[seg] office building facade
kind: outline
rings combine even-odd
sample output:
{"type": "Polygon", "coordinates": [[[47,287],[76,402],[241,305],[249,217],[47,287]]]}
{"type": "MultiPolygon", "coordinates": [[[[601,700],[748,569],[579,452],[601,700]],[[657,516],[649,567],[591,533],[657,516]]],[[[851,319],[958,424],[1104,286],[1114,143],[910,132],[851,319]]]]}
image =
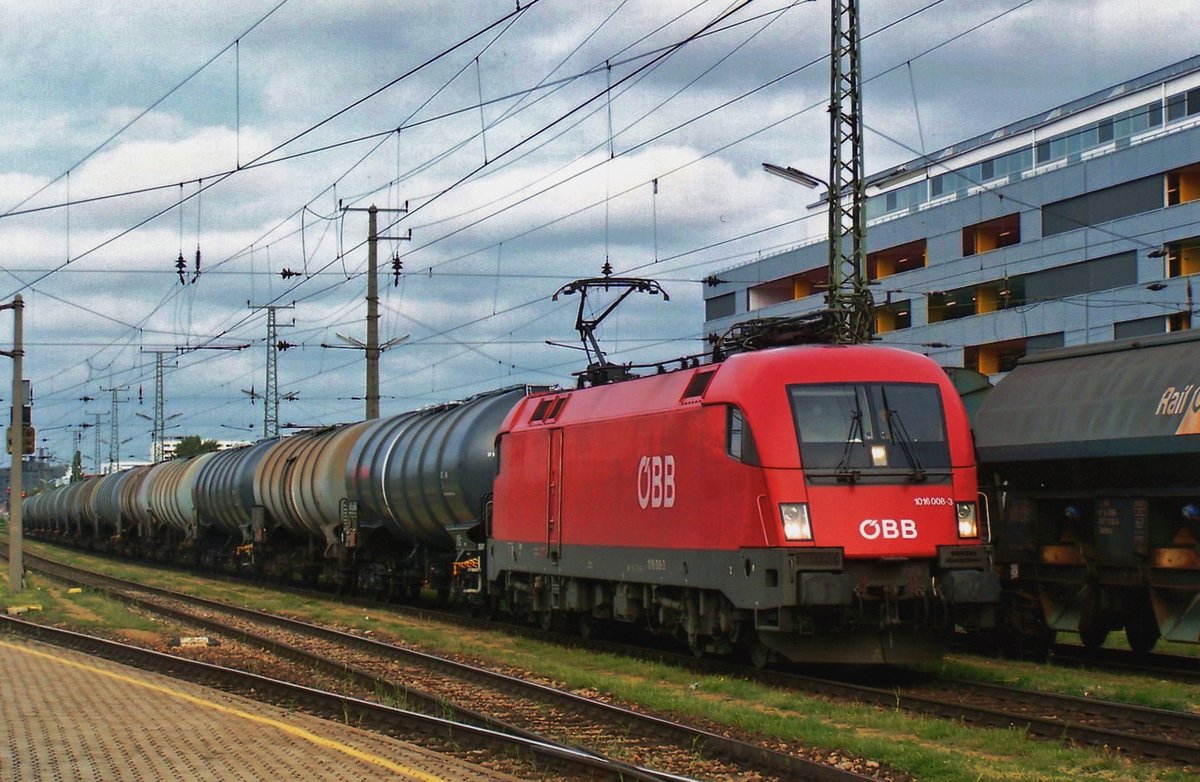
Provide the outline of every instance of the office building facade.
{"type": "MultiPolygon", "coordinates": [[[[1193,320],[1192,278],[1200,271],[1200,60],[1197,56],[871,176],[867,183],[867,272],[875,302],[876,339],[927,354],[945,366],[964,366],[993,376],[1009,370],[1019,358],[1034,351],[1191,328],[1193,320]]],[[[735,323],[753,318],[796,315],[822,308],[828,280],[826,241],[820,240],[715,274],[718,283],[705,289],[705,333],[721,334],[735,323]]]]}

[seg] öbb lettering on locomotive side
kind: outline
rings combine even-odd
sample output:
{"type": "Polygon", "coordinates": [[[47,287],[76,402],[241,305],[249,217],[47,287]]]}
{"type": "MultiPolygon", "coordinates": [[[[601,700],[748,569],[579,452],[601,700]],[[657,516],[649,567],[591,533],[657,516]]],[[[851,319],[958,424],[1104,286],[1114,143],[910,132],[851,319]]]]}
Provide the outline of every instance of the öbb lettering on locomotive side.
{"type": "Polygon", "coordinates": [[[599,629],[609,623],[631,623],[677,638],[698,653],[747,653],[760,664],[773,659],[830,662],[908,662],[937,656],[954,628],[990,625],[999,588],[983,543],[971,433],[962,403],[945,373],[926,356],[881,346],[807,346],[749,351],[659,374],[573,389],[511,387],[443,406],[261,442],[244,448],[99,476],[28,499],[25,518],[31,530],[145,555],[338,583],[345,587],[401,598],[429,588],[450,600],[541,622],[599,629]]]}
{"type": "Polygon", "coordinates": [[[672,508],[675,503],[675,460],[673,455],[659,456],[643,456],[639,461],[637,476],[638,505],[644,510],[648,508],[672,508]]]}

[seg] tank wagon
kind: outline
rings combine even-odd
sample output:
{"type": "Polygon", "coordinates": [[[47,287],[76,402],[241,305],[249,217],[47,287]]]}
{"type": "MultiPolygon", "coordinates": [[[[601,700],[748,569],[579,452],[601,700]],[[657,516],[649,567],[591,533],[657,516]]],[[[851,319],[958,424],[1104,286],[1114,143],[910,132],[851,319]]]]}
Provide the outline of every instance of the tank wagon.
{"type": "MultiPolygon", "coordinates": [[[[974,456],[966,412],[946,374],[925,356],[874,346],[802,346],[749,352],[652,376],[569,390],[515,387],[419,411],[267,441],[246,448],[104,477],[91,494],[100,539],[119,534],[161,547],[168,540],[274,573],[325,577],[343,585],[397,594],[425,586],[484,611],[504,610],[547,625],[571,625],[589,631],[606,622],[632,623],[685,640],[697,653],[748,651],[761,663],[776,658],[829,662],[903,662],[935,656],[955,625],[988,626],[999,590],[981,535],[974,456]]],[[[30,498],[29,524],[49,526],[55,512],[45,498],[30,498]]]]}
{"type": "Polygon", "coordinates": [[[996,386],[979,409],[975,430],[982,482],[996,489],[995,551],[1004,588],[1007,623],[1026,650],[1044,648],[1058,631],[1078,632],[1085,646],[1100,646],[1111,631],[1124,629],[1131,649],[1147,652],[1160,638],[1193,643],[1200,641],[1200,405],[1200,335],[1188,332],[1054,351],[1026,358],[996,386]]]}

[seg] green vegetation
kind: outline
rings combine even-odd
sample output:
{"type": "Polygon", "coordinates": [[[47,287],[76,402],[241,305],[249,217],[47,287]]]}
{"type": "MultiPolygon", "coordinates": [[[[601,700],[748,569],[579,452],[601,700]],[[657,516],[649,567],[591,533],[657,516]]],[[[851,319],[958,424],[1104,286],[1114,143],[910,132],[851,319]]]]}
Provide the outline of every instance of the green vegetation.
{"type": "MultiPolygon", "coordinates": [[[[583,650],[552,646],[502,633],[468,634],[460,628],[419,621],[382,609],[370,609],[283,594],[255,587],[109,561],[55,549],[52,556],[122,577],[297,616],[320,623],[371,631],[376,638],[391,638],[440,653],[450,653],[530,672],[577,691],[606,693],[647,710],[677,714],[691,720],[769,737],[784,746],[819,748],[821,757],[866,757],[910,774],[922,782],[958,782],[962,780],[1001,780],[1005,782],[1100,780],[1115,782],[1192,780],[1195,772],[1132,763],[1115,755],[1025,738],[1020,730],[989,730],[906,714],[902,711],[828,701],[726,676],[700,675],[677,668],[583,650]]],[[[1192,688],[1130,676],[1056,669],[1025,663],[953,656],[937,667],[948,674],[1064,692],[1140,702],[1167,708],[1200,711],[1200,694],[1192,688]]],[[[115,615],[112,620],[119,628],[134,618],[115,615]]]]}
{"type": "Polygon", "coordinates": [[[955,678],[1013,686],[1034,690],[1107,700],[1169,710],[1200,713],[1200,688],[1181,685],[1177,682],[1149,680],[1145,677],[1054,666],[1050,664],[1008,660],[996,660],[972,656],[949,656],[937,664],[924,667],[928,670],[955,678]]]}
{"type": "Polygon", "coordinates": [[[33,574],[26,574],[26,588],[14,593],[9,587],[7,568],[4,568],[0,590],[0,609],[7,610],[11,607],[37,607],[21,615],[26,620],[87,630],[115,630],[126,636],[144,633],[169,634],[172,630],[154,619],[134,612],[121,602],[87,589],[77,593],[69,593],[67,587],[33,574]]]}
{"type": "Polygon", "coordinates": [[[176,458],[182,459],[187,458],[201,454],[218,450],[218,443],[214,440],[202,440],[201,436],[189,435],[180,439],[176,447],[176,458]]]}

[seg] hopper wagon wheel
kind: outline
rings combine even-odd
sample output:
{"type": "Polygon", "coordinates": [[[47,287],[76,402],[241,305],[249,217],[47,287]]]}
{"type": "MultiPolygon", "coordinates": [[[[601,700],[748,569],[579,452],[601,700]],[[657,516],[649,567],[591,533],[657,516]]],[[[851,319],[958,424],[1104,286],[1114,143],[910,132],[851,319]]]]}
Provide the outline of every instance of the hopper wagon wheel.
{"type": "Polygon", "coordinates": [[[1108,628],[1101,624],[1096,623],[1094,624],[1083,624],[1079,629],[1079,633],[1082,644],[1089,649],[1096,649],[1101,647],[1107,639],[1109,633],[1108,628]]]}
{"type": "Polygon", "coordinates": [[[1128,643],[1131,650],[1137,654],[1147,654],[1153,649],[1160,637],[1160,633],[1156,619],[1148,605],[1145,609],[1133,612],[1125,621],[1125,629],[1128,643]]]}
{"type": "Polygon", "coordinates": [[[1109,624],[1103,607],[1100,592],[1090,585],[1085,592],[1078,630],[1082,644],[1087,648],[1094,649],[1101,647],[1106,640],[1109,633],[1109,624]]]}

